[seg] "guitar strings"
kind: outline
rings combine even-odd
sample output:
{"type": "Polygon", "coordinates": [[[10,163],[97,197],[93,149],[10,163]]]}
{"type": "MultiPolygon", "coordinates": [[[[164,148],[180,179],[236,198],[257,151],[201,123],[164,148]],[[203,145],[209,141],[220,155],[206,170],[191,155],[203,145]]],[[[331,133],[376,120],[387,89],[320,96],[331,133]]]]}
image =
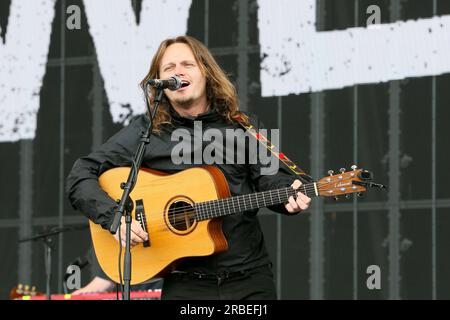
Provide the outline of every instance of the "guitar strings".
{"type": "MultiPolygon", "coordinates": [[[[176,220],[181,217],[185,217],[187,212],[186,211],[196,212],[196,216],[203,216],[207,217],[207,213],[202,213],[198,210],[196,210],[193,206],[189,205],[187,206],[183,206],[177,208],[171,212],[171,216],[176,220]]],[[[256,204],[259,206],[259,202],[265,197],[264,193],[268,193],[273,191],[264,191],[259,194],[254,198],[250,198],[246,201],[251,200],[248,203],[252,206],[256,204]]],[[[194,204],[194,206],[197,204],[205,205],[209,202],[214,202],[219,203],[220,200],[226,201],[232,198],[221,198],[223,199],[216,199],[194,204]]],[[[215,208],[211,207],[210,209],[221,209],[225,210],[225,204],[226,203],[222,202],[222,209],[219,204],[215,204],[215,208]]],[[[309,186],[306,191],[314,191],[314,186],[309,186]]],[[[332,183],[331,181],[327,183],[323,183],[318,186],[322,187],[325,185],[332,183]]],[[[290,191],[288,186],[286,189],[277,189],[282,190],[290,191]]],[[[206,219],[215,218],[215,216],[211,216],[206,219]]],[[[184,221],[178,224],[184,224],[184,221]]],[[[226,206],[230,209],[229,205],[226,206]]],[[[235,213],[240,212],[239,210],[235,213]]],[[[160,225],[165,225],[164,223],[160,225]]],[[[301,190],[297,190],[297,192],[301,190]]],[[[247,195],[241,196],[243,197],[247,195]]]]}
{"type": "MultiPolygon", "coordinates": [[[[194,209],[193,206],[197,205],[201,205],[206,206],[210,203],[214,202],[219,203],[222,199],[223,203],[223,209],[225,204],[224,201],[234,201],[238,197],[242,197],[246,203],[250,203],[252,205],[256,204],[260,201],[264,202],[265,197],[269,195],[267,193],[279,190],[285,193],[285,190],[290,192],[289,187],[285,189],[284,188],[261,192],[252,198],[251,195],[242,195],[233,197],[216,199],[206,201],[197,203],[194,203],[194,205],[181,206],[171,211],[172,216],[178,213],[182,213],[183,216],[187,209],[188,210],[194,209]],[[247,200],[244,199],[245,196],[250,196],[247,200]]],[[[315,191],[314,187],[310,187],[312,188],[307,188],[306,192],[310,191],[315,191]]],[[[218,209],[220,204],[215,204],[218,209]]],[[[271,197],[270,199],[279,197],[277,196],[271,197]]],[[[297,189],[297,192],[301,192],[301,191],[297,189]]],[[[293,195],[289,195],[289,197],[291,196],[293,195]]]]}
{"type": "MultiPolygon", "coordinates": [[[[226,201],[231,199],[235,199],[237,197],[233,197],[229,198],[225,198],[210,200],[204,202],[196,203],[193,205],[182,206],[175,209],[171,211],[170,220],[174,219],[175,221],[170,225],[175,226],[182,226],[187,223],[184,221],[180,221],[180,219],[184,219],[189,212],[195,212],[195,218],[203,218],[209,219],[216,218],[222,216],[222,215],[217,216],[211,215],[209,217],[207,212],[202,213],[201,210],[196,209],[194,205],[204,205],[210,202],[216,202],[215,207],[211,207],[210,209],[217,210],[225,210],[225,202],[222,202],[222,208],[220,208],[219,203],[220,200],[226,201]]],[[[260,201],[266,202],[264,200],[268,193],[278,190],[288,191],[292,192],[291,187],[288,187],[284,189],[284,188],[261,192],[252,198],[250,196],[247,203],[251,206],[255,205],[259,206],[260,201]]],[[[315,190],[314,184],[307,184],[302,190],[307,193],[315,190]]],[[[334,183],[335,182],[317,183],[318,191],[325,186],[334,183]]],[[[229,203],[227,206],[231,214],[246,211],[246,209],[239,211],[231,210],[229,203]]],[[[157,227],[166,226],[166,223],[159,223],[155,224],[152,224],[152,226],[157,227]]],[[[147,217],[147,225],[150,225],[151,217],[147,217]]],[[[296,192],[301,192],[300,188],[296,189],[296,192]]],[[[248,195],[246,195],[236,196],[239,197],[244,197],[248,195]]],[[[161,212],[156,215],[165,213],[161,212]]],[[[273,197],[271,196],[269,202],[273,197]]],[[[193,219],[196,221],[198,219],[193,219]]]]}
{"type": "MultiPolygon", "coordinates": [[[[308,193],[308,191],[312,191],[316,194],[316,186],[318,191],[320,191],[320,188],[326,185],[334,183],[336,181],[330,181],[323,183],[317,182],[304,185],[304,192],[308,193]]],[[[177,208],[170,213],[172,213],[171,217],[175,217],[175,219],[181,217],[185,217],[186,212],[189,208],[190,211],[194,206],[188,205],[189,206],[184,206],[177,208]]],[[[258,207],[258,198],[261,197],[264,199],[264,193],[269,192],[276,191],[275,190],[267,191],[261,192],[255,196],[255,200],[258,207]]],[[[133,168],[137,173],[138,169],[136,162],[133,158],[132,165],[133,168]]],[[[199,203],[198,204],[206,203],[214,201],[225,200],[231,198],[224,198],[220,199],[211,200],[199,203]]],[[[300,191],[301,185],[296,191],[295,196],[297,192],[302,192],[300,191]]],[[[255,205],[252,203],[253,199],[249,198],[251,205],[255,205]]],[[[157,215],[164,214],[164,212],[156,213],[157,215]]],[[[284,190],[288,190],[293,187],[288,187],[284,190]]],[[[225,205],[223,202],[223,208],[225,211],[225,205]]],[[[166,223],[161,223],[162,227],[166,223]]],[[[199,212],[196,212],[196,217],[199,212]]],[[[283,188],[277,190],[283,190],[283,188]]],[[[240,195],[243,197],[246,195],[240,195]]],[[[194,208],[194,212],[196,211],[194,208]]],[[[213,218],[215,217],[210,217],[213,218]]],[[[206,218],[209,219],[211,218],[206,218]]]]}
{"type": "MultiPolygon", "coordinates": [[[[190,210],[194,209],[195,215],[197,218],[198,214],[192,206],[185,206],[178,208],[173,211],[184,211],[181,213],[177,213],[173,215],[177,221],[170,223],[173,228],[180,232],[188,231],[193,225],[202,221],[202,220],[193,219],[190,225],[184,229],[178,229],[175,227],[185,227],[187,222],[183,219],[186,218],[186,214],[185,210],[186,208],[190,210]]],[[[159,223],[160,219],[158,219],[157,223],[153,224],[149,221],[155,220],[150,217],[147,217],[147,226],[152,226],[153,232],[149,234],[149,238],[157,243],[159,239],[166,239],[166,236],[161,234],[164,232],[175,232],[166,226],[168,225],[165,223],[159,223]]],[[[317,183],[318,189],[325,186],[334,183],[332,182],[325,183],[317,183]]],[[[313,184],[304,185],[308,191],[314,191],[314,187],[313,184]]],[[[226,200],[231,198],[223,198],[221,199],[210,200],[202,203],[212,202],[220,200],[226,200]]],[[[272,192],[276,190],[266,191],[258,193],[257,197],[263,196],[263,193],[272,192]]],[[[252,206],[253,205],[259,202],[255,199],[249,199],[252,206]]],[[[277,189],[282,190],[291,191],[290,186],[286,188],[277,189]]],[[[218,207],[216,209],[225,210],[225,207],[220,208],[218,207]]],[[[207,219],[212,219],[217,217],[212,216],[207,219]]],[[[299,189],[295,189],[296,192],[300,191],[299,189]]],[[[233,213],[241,212],[242,211],[237,211],[233,213]]],[[[219,217],[223,215],[217,216],[219,217]]]]}
{"type": "MultiPolygon", "coordinates": [[[[186,221],[181,220],[180,216],[184,218],[186,217],[186,212],[182,212],[184,213],[174,214],[175,220],[179,220],[169,224],[176,229],[177,226],[186,226],[186,221]]],[[[148,225],[152,225],[152,229],[157,228],[161,228],[157,231],[167,232],[172,230],[165,228],[167,224],[165,223],[159,223],[159,219],[158,222],[154,224],[148,223],[148,225]]],[[[154,240],[159,238],[158,233],[154,234],[150,237],[154,240]]],[[[193,219],[191,226],[196,223],[203,221],[201,220],[193,219]]],[[[253,205],[258,202],[256,199],[251,199],[250,203],[253,205]]],[[[219,200],[225,200],[230,198],[224,198],[222,199],[210,200],[205,202],[211,202],[219,200]]],[[[322,187],[331,183],[323,183],[319,185],[322,187]]],[[[191,206],[183,206],[191,210],[194,208],[191,206]]],[[[216,216],[211,216],[207,218],[209,219],[217,218],[216,216]]],[[[184,231],[189,230],[190,226],[183,230],[177,230],[180,231],[184,231]]],[[[147,221],[153,221],[150,216],[147,221]]],[[[241,211],[236,211],[234,213],[243,212],[241,211]]],[[[198,216],[198,212],[196,212],[195,215],[198,216]]],[[[271,192],[269,191],[263,191],[266,192],[271,192]]],[[[282,188],[278,190],[283,190],[282,188]]],[[[222,209],[221,207],[217,209],[222,209]]],[[[225,207],[222,208],[225,210],[225,207]]],[[[299,191],[298,189],[295,191],[299,191]]],[[[183,209],[179,209],[179,211],[183,209]]],[[[286,188],[287,189],[290,187],[286,188]]]]}

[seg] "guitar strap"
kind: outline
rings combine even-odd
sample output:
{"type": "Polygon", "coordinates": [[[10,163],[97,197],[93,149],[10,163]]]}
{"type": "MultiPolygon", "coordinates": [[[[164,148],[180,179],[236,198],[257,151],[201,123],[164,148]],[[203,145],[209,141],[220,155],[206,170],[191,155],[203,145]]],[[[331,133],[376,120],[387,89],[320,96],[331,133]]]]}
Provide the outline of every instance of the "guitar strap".
{"type": "Polygon", "coordinates": [[[233,118],[249,133],[267,149],[276,157],[290,169],[293,173],[302,177],[309,182],[313,182],[315,180],[306,173],[292,161],[283,153],[279,151],[277,147],[272,144],[269,139],[259,132],[259,130],[249,123],[248,120],[241,116],[237,116],[233,118]]]}

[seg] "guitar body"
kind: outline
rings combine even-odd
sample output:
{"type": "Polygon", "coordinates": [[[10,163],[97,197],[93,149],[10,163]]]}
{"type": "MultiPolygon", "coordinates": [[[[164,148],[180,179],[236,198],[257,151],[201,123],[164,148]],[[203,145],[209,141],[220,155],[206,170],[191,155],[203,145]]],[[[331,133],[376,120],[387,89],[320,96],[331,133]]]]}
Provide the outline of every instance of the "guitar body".
{"type": "MultiPolygon", "coordinates": [[[[132,269],[131,284],[141,283],[158,276],[162,276],[173,268],[177,261],[185,257],[205,256],[227,250],[227,243],[221,228],[221,219],[216,218],[202,221],[196,221],[193,216],[192,205],[196,203],[230,197],[228,185],[222,172],[217,167],[207,166],[188,169],[172,175],[144,168],[139,171],[137,182],[131,194],[133,202],[140,199],[143,203],[150,246],[146,247],[142,244],[131,248],[132,262],[132,269]]],[[[102,269],[114,282],[120,282],[118,265],[119,243],[109,231],[105,230],[99,225],[90,222],[90,229],[95,253],[102,269]]],[[[119,183],[127,181],[130,168],[119,167],[107,171],[99,177],[100,186],[113,199],[120,199],[123,193],[119,183]]],[[[123,275],[123,260],[125,248],[123,248],[121,258],[123,275]]],[[[132,215],[134,220],[136,205],[132,215]]]]}

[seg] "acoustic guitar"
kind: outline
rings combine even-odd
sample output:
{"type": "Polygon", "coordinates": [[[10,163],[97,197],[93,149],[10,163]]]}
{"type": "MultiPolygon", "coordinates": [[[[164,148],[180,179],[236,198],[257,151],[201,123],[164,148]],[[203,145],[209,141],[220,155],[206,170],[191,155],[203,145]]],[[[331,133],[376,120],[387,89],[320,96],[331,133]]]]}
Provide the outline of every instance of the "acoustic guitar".
{"type": "MultiPolygon", "coordinates": [[[[296,196],[296,191],[291,187],[231,197],[227,182],[221,170],[212,166],[191,168],[174,174],[170,174],[148,169],[140,169],[137,182],[130,196],[134,203],[133,216],[149,234],[149,240],[131,248],[132,260],[131,284],[141,283],[156,277],[160,277],[173,268],[177,261],[185,257],[206,256],[221,252],[227,249],[227,243],[221,228],[221,217],[253,209],[286,203],[290,196],[296,196]]],[[[378,185],[371,182],[372,174],[368,171],[352,166],[353,170],[346,172],[342,169],[339,174],[327,176],[314,183],[303,184],[298,190],[310,197],[331,197],[364,192],[368,186],[378,185]]],[[[90,229],[96,255],[103,271],[115,282],[119,283],[118,253],[120,244],[109,231],[105,230],[99,225],[90,222],[90,229]]],[[[122,192],[120,183],[127,180],[130,168],[126,167],[119,167],[107,171],[99,177],[99,185],[112,199],[120,199],[122,192]]],[[[123,266],[124,249],[122,251],[121,266],[123,266]]]]}

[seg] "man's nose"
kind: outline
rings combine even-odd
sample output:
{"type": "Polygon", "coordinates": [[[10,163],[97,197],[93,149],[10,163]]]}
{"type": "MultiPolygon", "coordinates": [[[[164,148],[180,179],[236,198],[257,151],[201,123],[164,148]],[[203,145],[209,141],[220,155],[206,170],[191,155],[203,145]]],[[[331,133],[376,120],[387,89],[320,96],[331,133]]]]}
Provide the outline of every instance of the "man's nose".
{"type": "Polygon", "coordinates": [[[185,73],[184,67],[182,65],[178,65],[176,66],[174,71],[176,76],[183,76],[185,73]]]}

